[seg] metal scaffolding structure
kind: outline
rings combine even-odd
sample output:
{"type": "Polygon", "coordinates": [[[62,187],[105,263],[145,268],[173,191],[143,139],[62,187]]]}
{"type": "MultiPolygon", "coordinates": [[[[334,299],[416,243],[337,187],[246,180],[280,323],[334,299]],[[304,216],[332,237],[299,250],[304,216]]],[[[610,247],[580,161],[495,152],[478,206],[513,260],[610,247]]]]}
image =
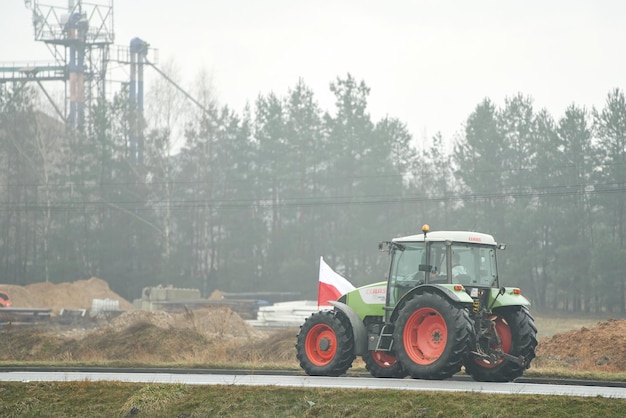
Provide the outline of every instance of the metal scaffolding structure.
{"type": "Polygon", "coordinates": [[[105,97],[107,65],[110,45],[114,42],[113,21],[113,0],[93,0],[88,3],[81,0],[70,0],[60,1],[48,0],[46,5],[37,0],[25,0],[25,6],[32,11],[32,20],[35,41],[44,42],[54,58],[54,63],[36,63],[12,65],[0,67],[0,82],[36,82],[51,102],[59,115],[71,128],[83,130],[90,105],[101,98],[105,97]],[[64,82],[64,104],[60,107],[53,101],[42,82],[59,81],[64,82]]]}
{"type": "MultiPolygon", "coordinates": [[[[94,105],[104,102],[107,98],[109,63],[113,62],[130,67],[129,83],[121,83],[128,89],[129,101],[129,150],[131,158],[139,162],[143,161],[144,97],[144,66],[150,66],[169,80],[155,65],[158,60],[157,51],[149,47],[148,43],[138,38],[133,38],[128,47],[113,45],[115,38],[113,24],[113,0],[45,0],[45,4],[39,0],[24,0],[26,7],[31,10],[35,41],[44,42],[53,57],[53,62],[34,62],[0,65],[0,83],[37,83],[61,119],[72,129],[83,131],[89,118],[89,113],[94,105]],[[43,83],[62,82],[64,95],[63,104],[56,103],[43,83]]],[[[177,88],[189,97],[176,83],[177,88]]]]}
{"type": "Polygon", "coordinates": [[[132,115],[131,128],[137,145],[143,110],[143,66],[150,51],[156,57],[156,52],[148,47],[147,43],[137,38],[133,39],[128,47],[114,46],[113,13],[113,0],[46,0],[46,4],[38,0],[25,0],[25,6],[32,11],[32,20],[35,41],[43,42],[51,53],[54,61],[48,62],[13,63],[9,65],[0,65],[0,83],[37,83],[53,106],[61,119],[71,128],[82,131],[89,116],[89,112],[92,106],[106,99],[107,95],[107,81],[108,63],[115,62],[131,66],[131,78],[129,82],[132,115]],[[65,102],[60,106],[52,99],[45,86],[46,82],[62,82],[65,102]]]}

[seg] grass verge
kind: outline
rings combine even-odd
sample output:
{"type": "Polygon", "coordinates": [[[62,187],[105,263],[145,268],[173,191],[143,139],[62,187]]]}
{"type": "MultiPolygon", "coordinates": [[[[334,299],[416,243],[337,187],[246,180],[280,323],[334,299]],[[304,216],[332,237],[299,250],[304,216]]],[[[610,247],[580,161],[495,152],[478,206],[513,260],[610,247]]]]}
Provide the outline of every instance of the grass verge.
{"type": "Polygon", "coordinates": [[[59,383],[0,383],[0,416],[5,417],[164,417],[340,417],[523,417],[534,416],[557,417],[587,417],[592,416],[621,417],[626,409],[626,400],[620,399],[525,395],[521,396],[466,393],[447,394],[422,392],[285,388],[263,388],[232,386],[189,386],[181,385],[113,383],[83,381],[59,383]]]}

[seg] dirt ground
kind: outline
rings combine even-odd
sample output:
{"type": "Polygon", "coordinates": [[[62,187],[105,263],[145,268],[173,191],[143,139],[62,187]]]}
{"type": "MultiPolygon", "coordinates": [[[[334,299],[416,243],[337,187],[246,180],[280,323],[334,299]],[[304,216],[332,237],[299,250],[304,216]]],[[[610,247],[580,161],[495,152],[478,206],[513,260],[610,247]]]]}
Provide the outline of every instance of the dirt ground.
{"type": "Polygon", "coordinates": [[[626,372],[626,320],[609,319],[590,327],[584,327],[555,335],[551,338],[541,339],[537,348],[537,355],[541,365],[564,365],[578,370],[616,372],[626,372]]]}
{"type": "MultiPolygon", "coordinates": [[[[53,325],[29,329],[14,329],[8,334],[12,337],[0,339],[0,361],[58,360],[112,360],[157,362],[214,363],[289,363],[297,367],[294,345],[297,328],[270,332],[254,329],[238,315],[227,307],[214,307],[191,310],[179,313],[141,311],[112,291],[103,279],[91,278],[70,283],[38,283],[25,286],[0,285],[0,290],[9,291],[13,307],[38,308],[51,308],[55,316],[62,308],[91,309],[93,299],[118,299],[120,309],[126,312],[105,321],[82,323],[72,327],[53,325]]],[[[533,363],[536,367],[563,367],[583,371],[626,372],[626,320],[607,320],[590,327],[572,330],[539,340],[537,358],[533,363]]]]}

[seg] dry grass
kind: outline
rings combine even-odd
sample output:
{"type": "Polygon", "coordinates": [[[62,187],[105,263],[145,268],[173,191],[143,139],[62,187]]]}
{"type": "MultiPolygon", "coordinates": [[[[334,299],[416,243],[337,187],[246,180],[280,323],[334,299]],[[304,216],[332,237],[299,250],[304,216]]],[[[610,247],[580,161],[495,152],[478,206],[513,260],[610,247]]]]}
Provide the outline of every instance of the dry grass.
{"type": "Polygon", "coordinates": [[[133,416],[140,412],[143,414],[155,416],[164,413],[173,404],[186,397],[188,390],[187,386],[182,384],[154,384],[143,387],[131,395],[121,408],[122,416],[133,416]]]}
{"type": "Polygon", "coordinates": [[[474,393],[413,392],[386,390],[308,389],[304,388],[225,386],[142,384],[111,382],[0,382],[2,397],[0,404],[0,416],[7,417],[144,417],[352,417],[495,417],[588,417],[592,416],[611,417],[623,416],[626,400],[622,399],[525,395],[501,395],[474,393]]]}

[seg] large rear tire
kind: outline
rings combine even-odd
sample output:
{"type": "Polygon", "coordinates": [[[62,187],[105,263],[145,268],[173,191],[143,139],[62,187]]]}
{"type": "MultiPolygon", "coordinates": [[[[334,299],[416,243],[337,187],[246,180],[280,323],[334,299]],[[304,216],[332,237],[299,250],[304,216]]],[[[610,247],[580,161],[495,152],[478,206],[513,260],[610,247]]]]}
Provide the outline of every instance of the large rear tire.
{"type": "Polygon", "coordinates": [[[323,311],[312,314],[301,327],[296,341],[297,357],[301,366],[308,375],[315,376],[341,376],[351,367],[355,358],[354,349],[355,345],[349,320],[341,312],[331,311],[323,311]]]}
{"type": "MultiPolygon", "coordinates": [[[[493,361],[473,355],[469,356],[465,363],[465,370],[475,381],[492,382],[503,382],[512,381],[523,374],[524,370],[530,366],[530,362],[535,356],[535,349],[537,345],[536,335],[537,331],[532,317],[526,307],[517,307],[513,308],[505,308],[493,313],[489,319],[493,322],[500,341],[502,352],[518,357],[522,356],[526,363],[522,365],[502,358],[493,361]]],[[[492,349],[499,348],[495,344],[492,349]]],[[[486,351],[487,346],[482,349],[486,351]]]]}
{"type": "Polygon", "coordinates": [[[402,366],[411,377],[425,379],[447,379],[459,371],[469,350],[469,335],[471,331],[471,322],[467,310],[454,304],[450,301],[437,293],[425,293],[416,296],[409,300],[399,313],[393,337],[397,356],[402,366]]]}
{"type": "Polygon", "coordinates": [[[405,371],[395,355],[384,351],[369,351],[362,356],[366,368],[373,377],[382,378],[402,378],[406,377],[408,373],[405,371]]]}

